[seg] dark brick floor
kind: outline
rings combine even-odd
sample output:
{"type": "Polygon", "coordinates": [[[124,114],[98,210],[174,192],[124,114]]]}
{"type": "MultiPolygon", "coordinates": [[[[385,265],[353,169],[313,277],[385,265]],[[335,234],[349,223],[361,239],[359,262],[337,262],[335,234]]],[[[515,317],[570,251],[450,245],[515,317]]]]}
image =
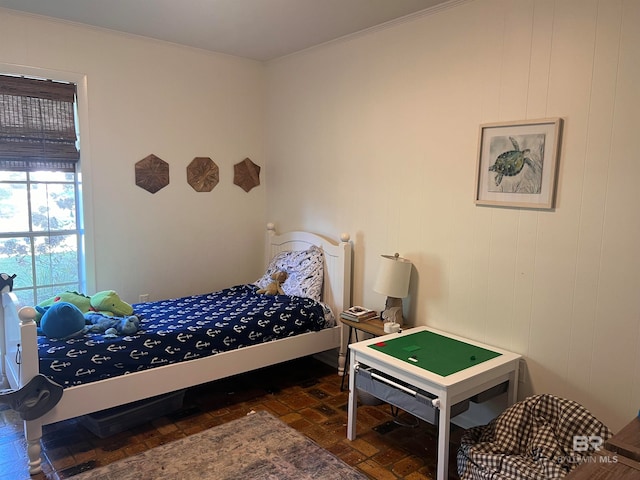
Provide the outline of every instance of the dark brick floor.
{"type": "MultiPolygon", "coordinates": [[[[402,412],[396,420],[389,405],[360,405],[357,419],[357,440],[346,440],[348,391],[340,391],[340,378],[334,369],[311,358],[306,358],[193,388],[186,392],[181,410],[103,439],[92,434],[75,419],[45,427],[43,438],[43,473],[30,477],[28,473],[25,443],[20,418],[12,411],[0,405],[0,480],[20,480],[24,479],[47,480],[68,478],[81,471],[104,465],[154,447],[204,430],[245,415],[252,410],[267,410],[372,479],[401,479],[414,480],[435,478],[437,429],[402,412]]],[[[456,430],[452,435],[450,477],[455,478],[455,440],[460,435],[456,430]]]]}

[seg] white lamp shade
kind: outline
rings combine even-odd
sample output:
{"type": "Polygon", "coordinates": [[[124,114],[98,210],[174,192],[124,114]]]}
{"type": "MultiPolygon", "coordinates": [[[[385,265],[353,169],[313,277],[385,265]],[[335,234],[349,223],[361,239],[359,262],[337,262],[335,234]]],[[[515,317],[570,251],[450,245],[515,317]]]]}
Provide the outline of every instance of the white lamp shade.
{"type": "Polygon", "coordinates": [[[377,292],[385,295],[389,297],[399,298],[403,298],[407,296],[409,291],[409,287],[411,270],[411,261],[400,257],[396,254],[395,256],[387,255],[382,255],[377,278],[373,289],[377,292]]]}

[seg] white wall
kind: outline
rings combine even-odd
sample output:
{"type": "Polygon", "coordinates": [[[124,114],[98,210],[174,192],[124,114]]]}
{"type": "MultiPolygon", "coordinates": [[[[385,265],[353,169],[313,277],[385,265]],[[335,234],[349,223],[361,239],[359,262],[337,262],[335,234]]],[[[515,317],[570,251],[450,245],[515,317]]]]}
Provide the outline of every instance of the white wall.
{"type": "Polygon", "coordinates": [[[255,279],[262,263],[264,223],[273,219],[281,230],[305,228],[332,236],[349,231],[355,244],[354,301],[380,309],[385,299],[372,291],[379,255],[397,251],[414,262],[411,295],[405,302],[410,323],[430,325],[524,354],[529,369],[520,393],[551,392],[581,401],[612,428],[621,428],[640,408],[640,254],[640,199],[637,145],[640,69],[640,3],[632,0],[474,0],[402,23],[268,63],[266,82],[263,64],[250,61],[0,10],[0,62],[67,72],[87,78],[89,139],[83,131],[83,170],[90,172],[85,184],[93,200],[89,213],[94,241],[96,290],[114,288],[128,301],[136,301],[139,293],[150,293],[152,299],[204,291],[255,279]],[[473,203],[478,127],[481,123],[557,116],[565,119],[556,210],[544,211],[476,207],[473,203]],[[153,152],[171,165],[171,185],[152,195],[134,185],[134,163],[153,152]],[[196,156],[211,156],[220,167],[220,184],[210,193],[195,193],[186,182],[186,166],[196,156]],[[232,184],[233,165],[247,156],[263,167],[262,185],[248,193],[232,184]]]}
{"type": "Polygon", "coordinates": [[[263,263],[265,230],[265,182],[247,193],[233,183],[233,165],[248,157],[264,168],[264,66],[258,62],[220,55],[127,35],[0,10],[0,60],[6,73],[10,64],[71,73],[85,79],[89,105],[85,105],[88,128],[81,131],[82,170],[85,175],[85,188],[92,201],[87,207],[89,246],[92,286],[87,293],[115,288],[126,301],[136,302],[139,294],[149,293],[152,300],[208,291],[257,279],[263,263]],[[134,163],[153,153],[170,164],[170,184],[154,194],[135,186],[134,163]],[[211,157],[220,169],[220,182],[210,193],[196,192],[186,182],[186,166],[197,156],[211,157]]]}
{"type": "Polygon", "coordinates": [[[404,303],[411,323],[436,327],[521,353],[526,357],[527,370],[519,397],[547,391],[579,401],[615,430],[635,416],[640,408],[640,212],[640,163],[638,153],[638,108],[640,104],[640,2],[629,0],[475,0],[436,10],[427,15],[271,62],[268,66],[267,106],[268,180],[267,217],[279,220],[284,228],[302,227],[332,235],[342,231],[351,233],[355,247],[354,302],[380,309],[385,299],[372,290],[380,254],[400,253],[414,262],[410,297],[404,303]],[[555,211],[477,207],[473,202],[479,124],[483,123],[562,116],[565,122],[555,211]]]}

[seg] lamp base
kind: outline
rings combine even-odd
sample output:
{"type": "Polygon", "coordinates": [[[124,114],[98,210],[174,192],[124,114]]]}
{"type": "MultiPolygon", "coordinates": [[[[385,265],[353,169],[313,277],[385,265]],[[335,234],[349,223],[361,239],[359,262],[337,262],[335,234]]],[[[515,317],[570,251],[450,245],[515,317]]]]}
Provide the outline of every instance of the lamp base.
{"type": "Polygon", "coordinates": [[[398,323],[392,322],[385,322],[384,325],[384,332],[387,333],[396,333],[400,331],[400,326],[398,323]]]}
{"type": "Polygon", "coordinates": [[[403,323],[402,306],[402,299],[394,297],[387,297],[384,310],[381,315],[384,322],[390,322],[397,323],[400,327],[403,323]]]}

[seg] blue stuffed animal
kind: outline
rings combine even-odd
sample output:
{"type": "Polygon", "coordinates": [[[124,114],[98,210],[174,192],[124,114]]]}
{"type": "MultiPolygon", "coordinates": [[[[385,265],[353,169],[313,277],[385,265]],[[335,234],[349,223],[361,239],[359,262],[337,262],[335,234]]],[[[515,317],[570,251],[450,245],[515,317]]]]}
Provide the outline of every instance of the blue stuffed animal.
{"type": "Polygon", "coordinates": [[[128,335],[136,333],[139,327],[139,319],[136,315],[132,315],[120,317],[116,317],[94,312],[87,312],[84,316],[88,325],[88,332],[97,333],[103,333],[107,336],[128,335]]]}
{"type": "Polygon", "coordinates": [[[84,316],[78,307],[70,303],[64,302],[58,302],[48,307],[36,307],[36,310],[42,314],[38,330],[38,334],[45,335],[50,338],[65,339],[83,333],[85,329],[85,320],[84,316]]]}

